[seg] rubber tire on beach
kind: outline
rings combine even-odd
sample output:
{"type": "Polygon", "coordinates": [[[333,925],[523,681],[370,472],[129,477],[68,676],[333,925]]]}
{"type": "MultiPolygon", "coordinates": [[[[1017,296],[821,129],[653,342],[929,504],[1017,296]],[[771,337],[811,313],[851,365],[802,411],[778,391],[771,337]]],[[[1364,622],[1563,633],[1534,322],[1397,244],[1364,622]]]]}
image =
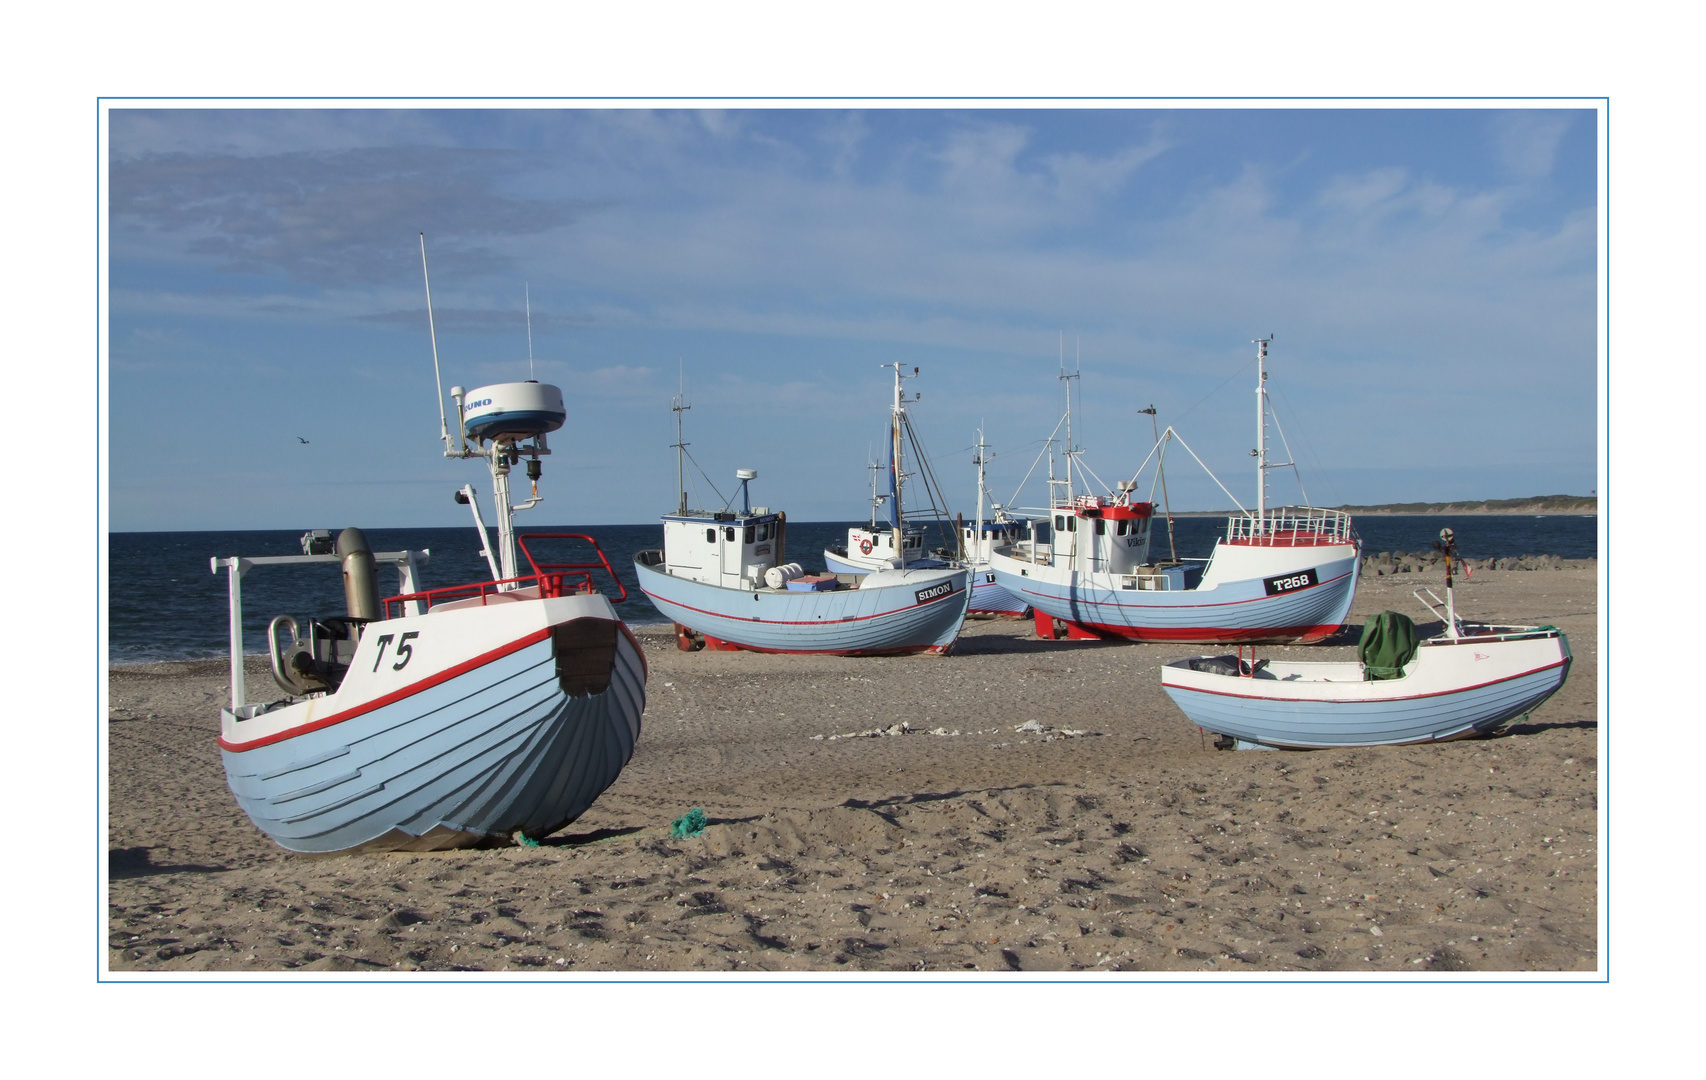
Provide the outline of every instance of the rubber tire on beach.
{"type": "Polygon", "coordinates": [[[678,623],[675,624],[677,646],[680,651],[687,652],[697,651],[705,648],[705,641],[701,636],[678,623]]]}

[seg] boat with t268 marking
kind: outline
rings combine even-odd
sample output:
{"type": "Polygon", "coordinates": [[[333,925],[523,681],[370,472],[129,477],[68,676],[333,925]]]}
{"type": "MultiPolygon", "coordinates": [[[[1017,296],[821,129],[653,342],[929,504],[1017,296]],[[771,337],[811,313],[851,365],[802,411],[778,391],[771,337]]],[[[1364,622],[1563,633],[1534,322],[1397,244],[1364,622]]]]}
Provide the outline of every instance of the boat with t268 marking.
{"type": "MultiPolygon", "coordinates": [[[[1072,486],[1079,469],[1076,449],[1067,452],[1066,495],[1052,500],[1049,538],[1024,540],[992,553],[987,563],[999,586],[1034,609],[1040,636],[1184,642],[1314,642],[1333,634],[1347,617],[1357,586],[1360,542],[1347,512],[1308,506],[1272,507],[1267,504],[1267,471],[1294,464],[1268,462],[1265,358],[1269,338],[1258,341],[1257,503],[1254,510],[1231,515],[1208,560],[1150,559],[1155,503],[1133,498],[1136,479],[1118,481],[1118,491],[1107,495],[1077,494],[1072,486]]],[[[1170,426],[1151,453],[1160,468],[1165,447],[1180,438],[1170,426]]]]}

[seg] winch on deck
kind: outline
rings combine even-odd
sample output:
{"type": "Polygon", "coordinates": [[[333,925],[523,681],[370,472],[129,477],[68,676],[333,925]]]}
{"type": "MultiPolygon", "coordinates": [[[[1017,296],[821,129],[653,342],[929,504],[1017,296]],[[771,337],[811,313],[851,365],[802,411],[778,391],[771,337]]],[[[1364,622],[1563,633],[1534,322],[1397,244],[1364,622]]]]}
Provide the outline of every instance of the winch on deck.
{"type": "Polygon", "coordinates": [[[383,617],[379,596],[376,559],[362,530],[350,527],[341,532],[328,552],[326,530],[313,530],[302,538],[303,555],[334,554],[341,559],[347,611],[346,615],[310,618],[305,637],[294,616],[279,615],[268,626],[268,652],[273,678],[288,694],[299,695],[337,690],[358,647],[363,625],[383,617]],[[287,644],[280,641],[279,629],[288,627],[292,640],[287,644]]]}

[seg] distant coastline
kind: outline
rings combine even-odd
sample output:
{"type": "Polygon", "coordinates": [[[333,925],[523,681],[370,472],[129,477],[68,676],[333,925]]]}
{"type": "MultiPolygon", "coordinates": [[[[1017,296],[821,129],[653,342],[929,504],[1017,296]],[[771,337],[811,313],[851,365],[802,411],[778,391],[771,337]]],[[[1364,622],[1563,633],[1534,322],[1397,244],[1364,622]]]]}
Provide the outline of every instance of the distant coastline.
{"type": "MultiPolygon", "coordinates": [[[[1508,515],[1531,516],[1560,515],[1597,516],[1599,500],[1594,496],[1551,495],[1512,499],[1431,503],[1419,502],[1370,505],[1341,505],[1334,508],[1359,515],[1508,515]]],[[[1204,517],[1225,516],[1236,511],[1207,511],[1174,512],[1173,517],[1204,517]]]]}

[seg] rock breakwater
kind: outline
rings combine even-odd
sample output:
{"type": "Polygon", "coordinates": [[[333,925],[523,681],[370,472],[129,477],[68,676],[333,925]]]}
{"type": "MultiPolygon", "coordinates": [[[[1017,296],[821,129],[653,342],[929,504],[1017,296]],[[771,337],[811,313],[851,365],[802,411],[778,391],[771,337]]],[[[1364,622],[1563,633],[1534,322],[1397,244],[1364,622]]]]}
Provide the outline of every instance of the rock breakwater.
{"type": "MultiPolygon", "coordinates": [[[[1401,551],[1387,551],[1363,556],[1361,574],[1366,577],[1390,576],[1397,574],[1411,574],[1444,573],[1442,552],[1429,550],[1412,553],[1401,551]]],[[[1464,560],[1474,572],[1501,571],[1526,571],[1561,570],[1567,568],[1593,568],[1598,560],[1567,560],[1555,555],[1521,555],[1523,556],[1464,560]]]]}

